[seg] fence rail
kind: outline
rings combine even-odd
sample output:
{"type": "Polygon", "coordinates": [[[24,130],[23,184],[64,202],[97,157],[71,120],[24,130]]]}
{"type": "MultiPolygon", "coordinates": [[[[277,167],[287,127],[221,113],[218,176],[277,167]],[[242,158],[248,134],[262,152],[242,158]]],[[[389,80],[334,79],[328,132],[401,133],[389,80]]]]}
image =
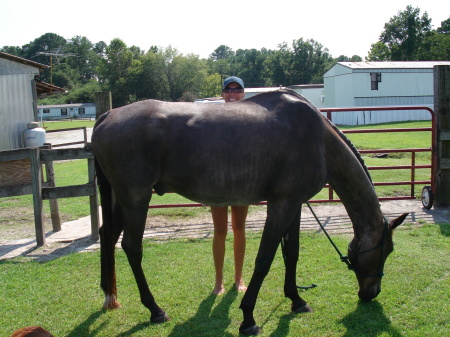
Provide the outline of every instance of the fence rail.
{"type": "Polygon", "coordinates": [[[77,127],[75,128],[69,128],[53,130],[46,131],[46,133],[50,133],[63,132],[78,130],[83,130],[83,135],[84,139],[83,141],[69,142],[65,143],[55,144],[52,143],[52,148],[61,147],[65,146],[82,144],[85,146],[87,146],[88,142],[87,129],[86,127],[77,127]]]}

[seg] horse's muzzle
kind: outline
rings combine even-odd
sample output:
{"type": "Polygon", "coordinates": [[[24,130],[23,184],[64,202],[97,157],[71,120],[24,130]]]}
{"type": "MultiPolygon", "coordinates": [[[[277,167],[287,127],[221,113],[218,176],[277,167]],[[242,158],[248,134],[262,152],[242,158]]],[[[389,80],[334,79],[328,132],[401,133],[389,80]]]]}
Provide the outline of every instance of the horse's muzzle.
{"type": "Polygon", "coordinates": [[[358,295],[360,299],[366,302],[368,302],[375,298],[381,291],[381,289],[379,285],[378,284],[371,287],[365,288],[364,289],[360,288],[358,295]]]}

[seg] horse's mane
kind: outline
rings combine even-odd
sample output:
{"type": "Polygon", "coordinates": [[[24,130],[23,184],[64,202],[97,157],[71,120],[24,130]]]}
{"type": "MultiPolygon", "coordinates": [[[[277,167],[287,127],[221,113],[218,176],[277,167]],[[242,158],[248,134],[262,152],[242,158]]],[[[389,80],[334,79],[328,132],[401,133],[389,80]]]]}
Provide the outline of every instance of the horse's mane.
{"type": "Polygon", "coordinates": [[[352,151],[364,170],[370,181],[373,186],[373,182],[368,169],[363,159],[360,154],[356,148],[353,144],[337,126],[331,122],[328,118],[324,117],[324,118],[327,122],[335,131],[346,144],[352,151]]]}
{"type": "MultiPolygon", "coordinates": [[[[327,122],[340,137],[351,150],[352,151],[364,170],[373,187],[373,182],[368,169],[363,159],[358,151],[351,141],[345,135],[338,127],[327,118],[322,115],[324,120],[327,122]]],[[[303,101],[313,108],[315,111],[319,109],[313,105],[310,101],[303,96],[293,90],[285,88],[281,88],[275,92],[283,93],[295,96],[303,101]]],[[[321,114],[320,111],[317,112],[321,114]]]]}

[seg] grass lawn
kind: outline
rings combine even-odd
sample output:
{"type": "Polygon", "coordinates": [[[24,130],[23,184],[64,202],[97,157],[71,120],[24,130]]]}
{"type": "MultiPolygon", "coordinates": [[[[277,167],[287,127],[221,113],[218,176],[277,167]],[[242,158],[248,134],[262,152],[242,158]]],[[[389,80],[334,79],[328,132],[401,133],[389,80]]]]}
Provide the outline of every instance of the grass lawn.
{"type": "Polygon", "coordinates": [[[71,128],[86,127],[93,127],[95,123],[95,121],[87,119],[69,119],[69,120],[47,121],[42,121],[44,122],[39,124],[43,127],[47,129],[46,130],[50,131],[51,130],[55,130],[71,128]]]}
{"type": "MultiPolygon", "coordinates": [[[[30,325],[40,325],[52,332],[56,337],[123,336],[237,336],[242,316],[239,306],[242,295],[233,290],[232,279],[233,267],[232,254],[227,254],[224,268],[226,293],[218,297],[211,295],[214,279],[210,239],[181,241],[175,240],[163,243],[145,240],[143,265],[152,291],[159,304],[166,310],[172,320],[162,325],[149,325],[149,312],[140,302],[136,285],[123,251],[117,250],[117,267],[118,295],[122,305],[120,309],[107,312],[102,311],[103,296],[99,286],[99,253],[75,253],[47,262],[35,262],[20,258],[0,262],[0,298],[2,305],[0,320],[0,336],[8,336],[17,328],[30,325]]],[[[263,336],[450,336],[450,224],[420,226],[404,224],[395,233],[395,248],[386,265],[381,294],[372,302],[365,303],[358,301],[356,277],[343,264],[322,233],[302,233],[298,277],[300,286],[315,283],[318,287],[300,294],[312,306],[314,313],[293,315],[290,311],[290,300],[283,297],[284,265],[279,251],[263,285],[255,309],[256,322],[263,328],[263,336]]],[[[249,234],[244,275],[249,281],[260,238],[260,233],[249,234]]],[[[335,243],[344,250],[350,238],[345,235],[335,235],[335,243]]]]}

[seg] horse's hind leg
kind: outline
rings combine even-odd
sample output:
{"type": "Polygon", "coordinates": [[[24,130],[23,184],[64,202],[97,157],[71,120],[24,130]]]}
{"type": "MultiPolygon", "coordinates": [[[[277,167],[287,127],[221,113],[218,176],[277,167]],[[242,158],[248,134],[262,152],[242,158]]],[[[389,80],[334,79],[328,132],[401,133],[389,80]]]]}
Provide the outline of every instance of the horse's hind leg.
{"type": "Polygon", "coordinates": [[[115,255],[114,257],[115,246],[119,238],[123,228],[121,208],[119,204],[115,203],[111,214],[105,214],[109,211],[104,209],[103,224],[100,230],[100,240],[101,262],[101,288],[103,289],[105,296],[105,300],[103,306],[104,309],[114,309],[120,307],[120,304],[117,300],[116,275],[115,272],[115,255]]]}
{"type": "Polygon", "coordinates": [[[143,252],[142,241],[148,209],[148,202],[138,206],[134,206],[123,210],[124,216],[124,232],[122,240],[122,246],[126,254],[135,278],[140,293],[141,301],[145,307],[149,309],[151,313],[151,322],[156,323],[161,323],[170,320],[164,311],[157,305],[153,296],[149,289],[142,267],[142,260],[143,252]]]}
{"type": "Polygon", "coordinates": [[[297,265],[299,254],[299,233],[300,229],[301,207],[290,225],[286,234],[284,237],[283,253],[286,270],[285,275],[285,283],[284,288],[285,296],[291,299],[292,303],[291,307],[292,311],[297,313],[302,312],[310,312],[312,310],[303,299],[299,296],[296,281],[297,265]]]}

